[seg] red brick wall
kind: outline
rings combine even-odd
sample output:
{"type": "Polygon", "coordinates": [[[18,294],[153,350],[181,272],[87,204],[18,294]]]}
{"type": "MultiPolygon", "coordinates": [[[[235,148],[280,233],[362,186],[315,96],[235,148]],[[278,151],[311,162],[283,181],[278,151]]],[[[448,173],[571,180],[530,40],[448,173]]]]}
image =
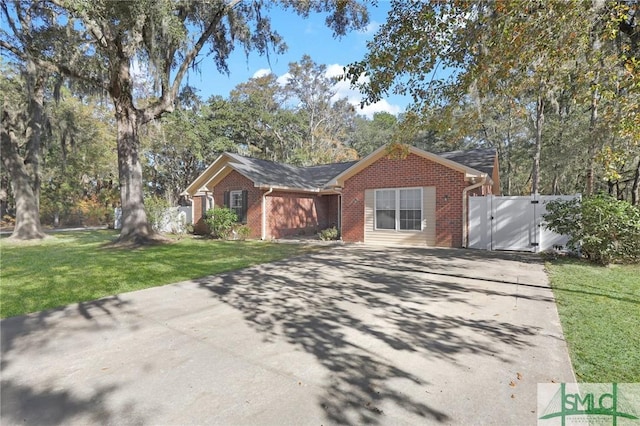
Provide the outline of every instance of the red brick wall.
{"type": "Polygon", "coordinates": [[[249,238],[261,238],[262,212],[261,204],[262,202],[262,195],[265,191],[255,187],[253,182],[234,170],[221,180],[213,189],[214,202],[217,207],[224,207],[224,191],[248,190],[247,221],[246,225],[250,228],[250,233],[249,238]]]}
{"type": "Polygon", "coordinates": [[[436,245],[443,247],[462,247],[462,190],[469,185],[464,179],[464,174],[432,161],[414,154],[411,154],[404,159],[391,159],[384,157],[350,178],[345,182],[343,192],[342,227],[342,239],[347,242],[364,242],[364,190],[369,189],[432,186],[436,187],[436,245]]]}
{"type": "MultiPolygon", "coordinates": [[[[279,238],[298,235],[311,235],[318,231],[337,224],[338,218],[338,195],[325,195],[301,194],[275,191],[267,196],[267,238],[279,238]]],[[[251,229],[250,238],[262,238],[262,197],[266,190],[255,188],[253,182],[236,171],[232,171],[213,188],[213,194],[215,205],[219,207],[224,206],[224,191],[248,190],[247,226],[251,229]]],[[[207,233],[207,228],[202,218],[202,196],[193,197],[194,229],[197,233],[207,233]]]]}
{"type": "Polygon", "coordinates": [[[338,215],[338,195],[328,195],[324,196],[274,191],[267,198],[267,237],[272,238],[281,238],[289,236],[306,235],[312,235],[318,231],[326,228],[337,223],[338,215]]]}

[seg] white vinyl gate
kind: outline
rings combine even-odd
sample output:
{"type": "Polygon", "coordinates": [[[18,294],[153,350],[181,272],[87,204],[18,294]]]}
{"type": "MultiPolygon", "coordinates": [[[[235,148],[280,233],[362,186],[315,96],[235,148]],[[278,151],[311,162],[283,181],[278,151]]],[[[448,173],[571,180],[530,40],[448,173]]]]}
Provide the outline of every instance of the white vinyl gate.
{"type": "Polygon", "coordinates": [[[558,199],[569,200],[581,196],[577,195],[561,196],[491,196],[469,197],[469,211],[468,248],[491,250],[505,250],[539,252],[557,248],[565,248],[568,238],[553,232],[544,227],[542,215],[546,213],[546,205],[549,201],[558,199]]]}

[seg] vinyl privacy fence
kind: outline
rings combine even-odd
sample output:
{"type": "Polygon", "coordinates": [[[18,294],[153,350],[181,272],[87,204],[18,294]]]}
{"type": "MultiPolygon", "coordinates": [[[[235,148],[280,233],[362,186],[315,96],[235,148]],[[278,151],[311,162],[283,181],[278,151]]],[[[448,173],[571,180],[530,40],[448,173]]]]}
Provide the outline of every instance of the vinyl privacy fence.
{"type": "Polygon", "coordinates": [[[491,196],[471,197],[469,201],[469,234],[468,247],[477,249],[490,250],[502,250],[540,252],[551,250],[564,250],[568,240],[567,236],[554,233],[545,227],[543,216],[546,212],[546,206],[550,201],[559,199],[568,200],[581,197],[577,195],[569,195],[491,196]]]}

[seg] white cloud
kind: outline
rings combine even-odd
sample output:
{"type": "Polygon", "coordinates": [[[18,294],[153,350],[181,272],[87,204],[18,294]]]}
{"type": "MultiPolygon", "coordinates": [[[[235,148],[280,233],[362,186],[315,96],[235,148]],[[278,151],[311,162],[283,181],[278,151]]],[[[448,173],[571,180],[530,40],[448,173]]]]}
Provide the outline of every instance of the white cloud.
{"type": "Polygon", "coordinates": [[[258,78],[266,76],[272,73],[270,69],[265,68],[257,70],[253,75],[252,78],[258,78]]]}
{"type": "MultiPolygon", "coordinates": [[[[334,85],[335,95],[331,98],[334,102],[340,99],[347,98],[348,102],[355,107],[358,114],[363,115],[370,119],[373,118],[374,113],[379,112],[387,112],[396,116],[403,111],[400,106],[391,104],[386,100],[382,100],[373,104],[364,106],[364,108],[360,108],[363,96],[358,90],[351,87],[350,81],[341,80],[334,85]]],[[[344,66],[337,64],[327,65],[326,76],[330,78],[344,75],[344,66]]],[[[365,84],[369,79],[365,77],[358,81],[365,84]]]]}
{"type": "Polygon", "coordinates": [[[281,86],[285,86],[290,78],[291,76],[292,75],[288,72],[282,75],[277,78],[277,83],[281,85],[281,86]]]}
{"type": "Polygon", "coordinates": [[[358,114],[363,115],[371,119],[375,113],[380,112],[386,112],[397,116],[403,110],[397,105],[390,104],[388,101],[384,99],[380,101],[373,104],[364,106],[364,109],[356,110],[358,114]]]}
{"type": "MultiPolygon", "coordinates": [[[[351,87],[350,81],[340,80],[333,87],[335,94],[332,98],[332,102],[346,98],[349,103],[354,106],[357,114],[365,116],[370,119],[373,117],[374,113],[381,112],[387,112],[396,116],[403,111],[400,106],[391,104],[385,99],[374,104],[368,105],[361,109],[360,106],[363,96],[358,90],[351,87]]],[[[344,66],[339,64],[327,65],[325,76],[329,78],[339,77],[344,75],[344,66]]],[[[277,82],[282,86],[286,85],[291,76],[288,72],[277,77],[277,82]]],[[[253,78],[261,77],[272,72],[268,69],[259,69],[253,74],[253,78]]],[[[366,82],[368,78],[363,78],[360,82],[366,82]]]]}
{"type": "Polygon", "coordinates": [[[359,32],[362,34],[369,35],[374,34],[377,32],[381,25],[381,24],[375,21],[370,21],[370,22],[364,29],[359,32]]]}
{"type": "Polygon", "coordinates": [[[331,78],[341,76],[344,74],[344,66],[337,64],[330,64],[332,65],[328,65],[325,74],[325,76],[331,78]]]}

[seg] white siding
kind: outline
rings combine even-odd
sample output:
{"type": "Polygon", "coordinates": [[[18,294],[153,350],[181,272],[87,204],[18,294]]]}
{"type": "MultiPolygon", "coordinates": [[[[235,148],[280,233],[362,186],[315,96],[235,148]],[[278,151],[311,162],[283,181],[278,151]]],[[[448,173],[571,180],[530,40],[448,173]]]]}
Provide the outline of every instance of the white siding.
{"type": "Polygon", "coordinates": [[[435,206],[436,198],[436,187],[423,187],[423,208],[422,231],[374,230],[374,218],[375,214],[374,209],[375,189],[371,189],[365,190],[365,200],[364,241],[369,244],[384,245],[406,245],[429,246],[435,246],[436,240],[436,210],[435,206]]]}

